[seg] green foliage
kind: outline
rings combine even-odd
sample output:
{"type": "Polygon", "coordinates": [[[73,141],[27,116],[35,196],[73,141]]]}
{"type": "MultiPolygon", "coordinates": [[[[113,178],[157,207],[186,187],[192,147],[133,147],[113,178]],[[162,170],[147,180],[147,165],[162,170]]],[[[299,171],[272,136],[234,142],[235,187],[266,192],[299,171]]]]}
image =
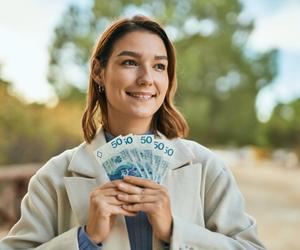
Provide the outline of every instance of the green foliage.
{"type": "MultiPolygon", "coordinates": [[[[179,90],[175,101],[187,118],[191,128],[191,137],[205,144],[236,144],[240,145],[256,143],[259,126],[255,109],[255,99],[259,90],[271,81],[276,73],[275,52],[263,54],[246,54],[245,47],[248,37],[253,27],[253,23],[246,23],[240,20],[241,5],[238,0],[223,1],[219,0],[191,0],[187,1],[175,0],[162,1],[158,0],[138,0],[132,1],[122,0],[116,1],[91,1],[91,5],[87,7],[71,6],[63,16],[60,23],[56,28],[50,50],[49,78],[60,97],[71,86],[77,86],[83,93],[87,86],[88,60],[93,46],[104,29],[113,20],[121,16],[128,16],[133,11],[153,16],[161,22],[172,36],[177,49],[179,90]]],[[[65,100],[69,97],[65,95],[65,100]]]]}
{"type": "Polygon", "coordinates": [[[278,104],[274,110],[271,118],[266,124],[262,125],[261,131],[261,135],[263,139],[264,146],[275,147],[297,148],[300,149],[300,99],[299,99],[287,104],[278,104]]]}
{"type": "Polygon", "coordinates": [[[36,104],[26,105],[14,96],[9,95],[7,91],[9,86],[8,83],[0,79],[0,98],[1,102],[0,109],[0,165],[29,162],[42,162],[47,160],[54,155],[60,153],[68,148],[77,145],[81,140],[80,125],[80,121],[82,106],[61,102],[58,106],[52,109],[47,108],[43,105],[36,104]]]}

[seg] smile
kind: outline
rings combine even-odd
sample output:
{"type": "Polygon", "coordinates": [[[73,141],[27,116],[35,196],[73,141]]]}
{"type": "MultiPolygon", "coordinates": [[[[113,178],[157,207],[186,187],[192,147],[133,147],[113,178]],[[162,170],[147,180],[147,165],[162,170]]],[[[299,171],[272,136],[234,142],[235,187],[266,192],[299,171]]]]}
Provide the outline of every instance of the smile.
{"type": "Polygon", "coordinates": [[[156,97],[156,94],[151,93],[147,92],[126,92],[127,95],[136,99],[143,100],[148,100],[154,97],[156,97]]]}

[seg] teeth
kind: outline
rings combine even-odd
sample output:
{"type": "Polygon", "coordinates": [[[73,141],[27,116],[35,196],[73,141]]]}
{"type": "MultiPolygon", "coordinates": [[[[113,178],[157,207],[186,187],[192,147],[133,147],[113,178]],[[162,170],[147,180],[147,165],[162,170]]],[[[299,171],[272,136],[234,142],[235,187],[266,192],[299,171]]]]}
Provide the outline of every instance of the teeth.
{"type": "Polygon", "coordinates": [[[143,99],[149,99],[153,97],[155,95],[146,94],[132,93],[126,93],[129,95],[136,98],[143,99]]]}

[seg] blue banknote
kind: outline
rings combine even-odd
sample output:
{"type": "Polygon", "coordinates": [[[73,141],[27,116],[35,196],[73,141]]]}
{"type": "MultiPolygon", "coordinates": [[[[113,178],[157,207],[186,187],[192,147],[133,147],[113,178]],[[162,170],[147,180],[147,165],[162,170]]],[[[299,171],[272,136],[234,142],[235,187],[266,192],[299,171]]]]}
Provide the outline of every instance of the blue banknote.
{"type": "Polygon", "coordinates": [[[169,166],[174,159],[175,163],[178,157],[178,153],[172,148],[172,144],[165,140],[159,139],[155,139],[153,135],[134,135],[130,134],[126,136],[118,136],[111,141],[94,151],[94,154],[100,166],[104,168],[110,180],[115,180],[124,178],[124,176],[134,176],[152,180],[158,183],[162,182],[168,172],[169,166]]]}
{"type": "Polygon", "coordinates": [[[125,175],[126,176],[130,176],[143,177],[142,173],[138,166],[135,163],[128,150],[124,149],[121,151],[116,155],[111,156],[109,159],[105,160],[102,164],[108,175],[110,179],[110,180],[123,179],[125,175]]]}

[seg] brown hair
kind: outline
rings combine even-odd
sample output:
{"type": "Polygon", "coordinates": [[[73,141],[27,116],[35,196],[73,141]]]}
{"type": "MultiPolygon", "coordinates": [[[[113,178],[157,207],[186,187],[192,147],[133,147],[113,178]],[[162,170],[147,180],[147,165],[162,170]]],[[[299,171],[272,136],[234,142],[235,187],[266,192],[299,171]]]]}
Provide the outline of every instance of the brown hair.
{"type": "Polygon", "coordinates": [[[156,22],[145,16],[133,16],[135,17],[121,19],[115,22],[105,30],[93,51],[90,61],[91,63],[90,68],[89,85],[87,97],[87,104],[82,119],[82,125],[85,141],[89,143],[95,136],[97,129],[97,125],[95,120],[97,117],[97,112],[101,112],[101,120],[96,122],[101,123],[105,130],[107,127],[108,116],[107,107],[107,101],[104,91],[99,91],[99,85],[92,76],[95,69],[96,60],[101,68],[105,68],[107,64],[115,43],[127,33],[138,30],[146,30],[159,36],[163,41],[167,51],[168,61],[168,66],[167,70],[169,79],[169,85],[163,104],[155,114],[152,121],[152,128],[155,134],[159,132],[163,133],[166,137],[170,139],[178,137],[186,137],[188,133],[188,126],[186,121],[180,112],[176,108],[173,103],[173,101],[177,86],[176,71],[176,61],[175,50],[173,46],[162,27],[156,22]]]}

